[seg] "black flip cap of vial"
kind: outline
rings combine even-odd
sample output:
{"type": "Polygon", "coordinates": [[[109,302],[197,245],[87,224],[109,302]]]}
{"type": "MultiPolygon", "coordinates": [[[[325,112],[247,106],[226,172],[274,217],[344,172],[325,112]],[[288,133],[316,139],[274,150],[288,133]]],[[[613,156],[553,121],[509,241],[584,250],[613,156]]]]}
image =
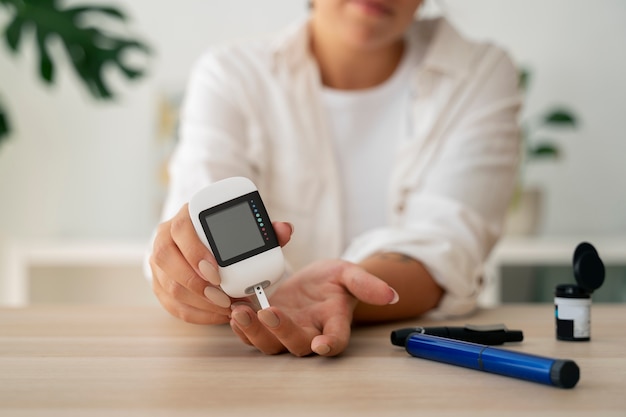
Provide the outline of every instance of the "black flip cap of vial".
{"type": "Polygon", "coordinates": [[[558,359],[552,364],[550,371],[550,378],[553,385],[560,388],[573,388],[579,380],[580,376],[580,369],[574,361],[565,359],[558,359]]]}
{"type": "Polygon", "coordinates": [[[605,276],[604,264],[593,245],[587,242],[581,242],[576,248],[574,252],[574,260],[573,264],[574,268],[574,276],[578,285],[590,294],[602,286],[604,282],[604,274],[605,276]]]}
{"type": "Polygon", "coordinates": [[[591,293],[602,286],[605,278],[605,266],[595,250],[589,250],[579,254],[574,263],[574,275],[579,286],[591,293]]]}

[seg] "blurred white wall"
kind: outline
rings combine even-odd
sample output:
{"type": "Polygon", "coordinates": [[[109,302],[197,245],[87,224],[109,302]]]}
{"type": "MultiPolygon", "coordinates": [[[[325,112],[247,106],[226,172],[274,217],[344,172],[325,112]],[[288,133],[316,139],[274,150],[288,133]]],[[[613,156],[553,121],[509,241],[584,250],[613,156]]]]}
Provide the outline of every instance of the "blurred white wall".
{"type": "MultiPolygon", "coordinates": [[[[158,97],[183,90],[191,64],[209,44],[271,32],[308,13],[305,0],[156,1],[152,0],[116,0],[131,16],[132,31],[149,41],[156,53],[150,64],[150,76],[137,83],[129,83],[112,73],[116,92],[120,93],[116,103],[96,102],[89,98],[67,66],[59,67],[57,83],[51,88],[44,87],[36,77],[37,59],[30,42],[23,54],[10,58],[3,42],[0,48],[0,97],[11,112],[14,135],[0,149],[0,239],[61,237],[135,239],[147,238],[157,219],[161,195],[158,182],[161,145],[156,137],[158,97]]],[[[534,76],[525,114],[534,114],[553,104],[562,103],[575,108],[583,122],[578,130],[557,135],[565,153],[562,161],[537,164],[528,169],[529,181],[544,186],[549,192],[542,234],[626,234],[626,144],[624,128],[626,101],[626,2],[619,0],[499,0],[446,0],[435,3],[464,33],[482,39],[489,39],[507,48],[519,63],[531,67],[534,76]]]]}

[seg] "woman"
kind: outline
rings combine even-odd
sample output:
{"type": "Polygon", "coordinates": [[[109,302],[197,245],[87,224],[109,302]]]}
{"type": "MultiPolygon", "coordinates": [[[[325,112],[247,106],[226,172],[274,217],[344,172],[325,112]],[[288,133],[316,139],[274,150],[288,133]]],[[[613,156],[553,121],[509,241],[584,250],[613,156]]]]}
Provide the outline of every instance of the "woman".
{"type": "Polygon", "coordinates": [[[474,308],[481,285],[482,265],[499,236],[514,185],[519,149],[516,117],[519,109],[516,71],[506,54],[496,47],[464,40],[444,19],[414,21],[420,0],[315,0],[309,17],[273,39],[213,49],[203,56],[192,74],[181,116],[181,141],[171,161],[171,187],[150,260],[155,295],[170,313],[189,322],[207,324],[228,323],[243,341],[268,354],[288,351],[295,355],[338,355],[348,346],[351,323],[405,319],[429,312],[444,315],[466,314],[474,308]],[[270,297],[272,307],[257,312],[250,303],[231,299],[220,290],[215,260],[195,235],[185,203],[203,186],[229,176],[246,176],[256,183],[272,218],[290,223],[273,223],[292,272],[270,297]]]}

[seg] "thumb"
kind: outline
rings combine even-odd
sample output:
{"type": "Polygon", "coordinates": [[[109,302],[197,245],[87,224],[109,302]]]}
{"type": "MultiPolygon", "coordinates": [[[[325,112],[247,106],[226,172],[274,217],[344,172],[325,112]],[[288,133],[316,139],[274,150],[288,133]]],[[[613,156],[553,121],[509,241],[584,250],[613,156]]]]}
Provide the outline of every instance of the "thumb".
{"type": "Polygon", "coordinates": [[[377,305],[383,305],[394,304],[399,301],[399,295],[395,290],[384,281],[374,275],[370,274],[361,267],[356,265],[353,265],[345,269],[341,277],[342,285],[356,298],[360,301],[368,304],[377,305]]]}
{"type": "Polygon", "coordinates": [[[286,222],[281,222],[275,221],[277,222],[271,222],[275,232],[280,246],[283,247],[288,243],[294,230],[293,224],[286,222]]]}

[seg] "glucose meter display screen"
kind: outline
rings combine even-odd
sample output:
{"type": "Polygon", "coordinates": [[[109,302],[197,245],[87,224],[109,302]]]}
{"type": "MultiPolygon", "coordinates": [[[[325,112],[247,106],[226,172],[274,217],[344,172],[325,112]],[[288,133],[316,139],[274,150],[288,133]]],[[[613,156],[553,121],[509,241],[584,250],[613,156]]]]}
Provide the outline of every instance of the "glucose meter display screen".
{"type": "Polygon", "coordinates": [[[261,233],[258,219],[250,202],[246,201],[212,214],[206,216],[205,220],[218,252],[221,259],[225,261],[256,249],[265,245],[265,241],[261,233]]]}
{"type": "Polygon", "coordinates": [[[277,239],[265,208],[258,192],[256,191],[207,209],[199,213],[199,219],[212,251],[219,266],[223,268],[279,246],[277,239]]]}

